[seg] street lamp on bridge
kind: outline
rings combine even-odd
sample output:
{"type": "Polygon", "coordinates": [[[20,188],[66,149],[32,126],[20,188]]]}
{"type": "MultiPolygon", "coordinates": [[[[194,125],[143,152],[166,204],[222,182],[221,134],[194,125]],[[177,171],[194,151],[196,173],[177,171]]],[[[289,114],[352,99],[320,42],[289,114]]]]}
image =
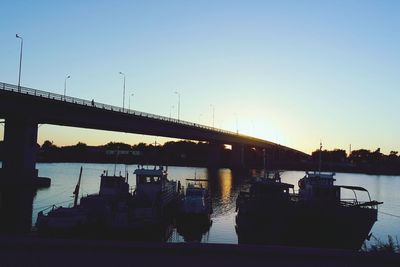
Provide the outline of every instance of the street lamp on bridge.
{"type": "Polygon", "coordinates": [[[67,83],[67,79],[68,79],[72,76],[68,75],[65,77],[64,84],[64,102],[66,98],[66,93],[67,83]]]}
{"type": "MultiPolygon", "coordinates": [[[[128,108],[130,111],[131,107],[131,97],[132,95],[132,100],[133,102],[133,98],[134,94],[132,92],[129,96],[129,108],[128,108]]],[[[132,104],[132,106],[133,106],[133,105],[132,104]]]]}
{"type": "Polygon", "coordinates": [[[16,33],[16,38],[19,38],[21,40],[20,51],[20,55],[19,70],[18,88],[18,92],[20,92],[20,87],[21,73],[22,59],[23,43],[23,38],[17,34],[16,33]]]}
{"type": "Polygon", "coordinates": [[[215,108],[213,104],[210,104],[210,106],[212,109],[212,126],[214,129],[214,124],[215,112],[215,108]]]}
{"type": "Polygon", "coordinates": [[[124,73],[120,72],[118,73],[122,75],[123,75],[124,79],[123,86],[123,104],[122,111],[124,112],[125,95],[125,89],[126,75],[124,73]]]}
{"type": "Polygon", "coordinates": [[[178,95],[178,122],[180,119],[180,93],[177,91],[173,92],[178,95]]]}
{"type": "Polygon", "coordinates": [[[238,117],[236,113],[233,115],[235,115],[236,123],[236,130],[237,136],[239,134],[238,127],[238,117]]]}
{"type": "Polygon", "coordinates": [[[174,105],[172,105],[170,106],[169,119],[171,119],[172,109],[174,109],[174,105]]]}

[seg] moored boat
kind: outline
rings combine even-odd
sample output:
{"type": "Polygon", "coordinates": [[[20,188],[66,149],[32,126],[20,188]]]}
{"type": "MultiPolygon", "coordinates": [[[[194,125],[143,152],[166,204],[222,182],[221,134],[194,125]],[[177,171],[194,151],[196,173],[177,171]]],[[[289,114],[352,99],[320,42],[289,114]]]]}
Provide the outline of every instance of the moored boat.
{"type": "Polygon", "coordinates": [[[211,197],[207,188],[203,184],[202,182],[208,182],[208,180],[192,179],[187,179],[189,182],[186,188],[185,194],[180,203],[179,211],[179,215],[183,217],[195,217],[200,218],[209,219],[212,212],[212,206],[211,197]]]}
{"type": "Polygon", "coordinates": [[[146,168],[140,167],[133,172],[136,176],[136,187],[130,200],[126,207],[121,207],[115,211],[114,220],[110,228],[116,234],[128,235],[134,238],[140,238],[142,234],[150,238],[152,234],[154,238],[162,237],[164,239],[163,235],[168,235],[168,230],[179,201],[180,193],[177,182],[169,180],[167,170],[162,167],[146,168]]]}
{"type": "Polygon", "coordinates": [[[139,238],[143,236],[147,239],[161,238],[165,239],[171,231],[168,221],[176,210],[178,201],[180,196],[177,182],[168,180],[166,171],[162,167],[151,169],[141,168],[136,169],[136,187],[134,191],[130,189],[127,176],[108,175],[108,171],[104,171],[101,177],[99,193],[85,196],[78,201],[80,178],[76,187],[74,205],[70,207],[54,207],[48,212],[43,211],[39,212],[36,227],[40,233],[76,235],[83,237],[126,238],[139,238]]]}
{"type": "Polygon", "coordinates": [[[85,196],[80,199],[80,203],[78,205],[78,198],[82,173],[82,166],[79,177],[74,193],[74,203],[72,207],[57,207],[53,205],[49,211],[45,210],[38,213],[36,227],[39,233],[57,235],[63,234],[66,235],[73,235],[86,236],[92,234],[96,234],[110,224],[114,209],[122,203],[127,203],[130,197],[129,190],[128,178],[120,175],[108,175],[108,171],[104,171],[101,177],[99,193],[85,196]]]}
{"type": "Polygon", "coordinates": [[[299,194],[293,193],[294,185],[283,183],[275,179],[263,178],[252,182],[249,192],[241,192],[237,200],[236,229],[240,243],[251,243],[296,246],[342,248],[347,249],[359,249],[365,239],[369,237],[370,230],[377,219],[377,206],[382,202],[372,201],[367,190],[357,186],[342,186],[334,185],[334,174],[317,172],[307,173],[299,182],[299,194]],[[359,201],[355,192],[354,198],[341,198],[341,190],[349,190],[368,193],[368,201],[359,201]]]}
{"type": "Polygon", "coordinates": [[[208,231],[212,223],[211,219],[212,209],[212,203],[210,194],[208,188],[202,184],[209,181],[208,180],[200,179],[187,179],[188,183],[184,197],[181,199],[178,211],[177,222],[177,231],[184,237],[185,241],[200,241],[203,234],[208,231]]]}

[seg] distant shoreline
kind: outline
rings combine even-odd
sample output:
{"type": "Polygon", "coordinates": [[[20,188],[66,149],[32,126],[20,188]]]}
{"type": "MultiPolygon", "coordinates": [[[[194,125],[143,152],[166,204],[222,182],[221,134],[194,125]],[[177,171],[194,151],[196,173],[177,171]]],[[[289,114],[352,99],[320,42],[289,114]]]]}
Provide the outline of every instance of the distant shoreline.
{"type": "MultiPolygon", "coordinates": [[[[396,176],[400,176],[400,172],[391,170],[384,171],[379,169],[375,170],[371,168],[349,167],[333,167],[326,163],[329,167],[320,169],[323,172],[335,172],[342,173],[374,175],[396,176]]],[[[129,161],[125,161],[123,162],[119,162],[116,164],[139,165],[163,165],[167,166],[188,167],[211,168],[232,168],[229,166],[220,165],[222,166],[208,166],[205,164],[188,163],[182,164],[175,162],[151,162],[129,161]]],[[[318,169],[313,162],[309,162],[301,164],[278,164],[275,169],[279,169],[289,171],[318,171],[318,169]]],[[[91,160],[80,161],[54,160],[40,160],[36,163],[82,163],[105,164],[115,164],[115,161],[99,160],[101,161],[91,160]]],[[[241,170],[261,169],[263,168],[259,168],[249,167],[241,170]]]]}
{"type": "MultiPolygon", "coordinates": [[[[400,157],[398,151],[392,151],[386,155],[380,152],[379,148],[373,151],[364,149],[352,150],[348,155],[345,150],[335,149],[330,151],[318,149],[310,155],[302,155],[287,153],[283,150],[269,149],[265,150],[248,147],[238,154],[238,150],[233,150],[221,144],[217,145],[204,142],[183,141],[169,142],[162,145],[141,143],[134,145],[112,142],[99,146],[89,146],[80,142],[76,145],[59,147],[47,140],[41,145],[37,145],[37,163],[88,163],[111,164],[117,163],[126,164],[159,165],[213,168],[226,168],[246,170],[264,168],[264,161],[268,170],[288,170],[309,171],[318,170],[321,161],[321,170],[325,172],[358,173],[362,174],[400,176],[400,157]]],[[[0,140],[0,160],[5,154],[4,144],[0,140]]]]}

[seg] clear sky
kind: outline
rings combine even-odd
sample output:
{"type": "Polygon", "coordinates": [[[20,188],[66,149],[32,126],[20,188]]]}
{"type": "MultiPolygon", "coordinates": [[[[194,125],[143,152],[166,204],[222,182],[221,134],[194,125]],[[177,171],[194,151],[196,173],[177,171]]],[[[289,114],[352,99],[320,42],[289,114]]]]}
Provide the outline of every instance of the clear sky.
{"type": "MultiPolygon", "coordinates": [[[[181,95],[181,119],[212,125],[212,104],[215,108],[215,126],[269,140],[307,152],[315,151],[321,139],[327,149],[339,148],[348,149],[350,143],[353,148],[381,149],[385,154],[392,150],[400,150],[399,102],[400,98],[400,1],[336,0],[250,1],[219,0],[205,1],[88,1],[15,1],[1,0],[0,8],[0,81],[17,84],[20,41],[14,37],[18,32],[24,39],[21,85],[63,94],[65,75],[71,75],[67,82],[67,95],[122,106],[122,90],[123,80],[120,71],[126,74],[126,106],[130,105],[135,109],[160,115],[177,117],[178,91],[181,95]]],[[[39,144],[48,139],[59,145],[76,144],[79,140],[93,146],[111,141],[120,141],[129,143],[163,141],[163,138],[43,125],[39,129],[39,144]]]]}

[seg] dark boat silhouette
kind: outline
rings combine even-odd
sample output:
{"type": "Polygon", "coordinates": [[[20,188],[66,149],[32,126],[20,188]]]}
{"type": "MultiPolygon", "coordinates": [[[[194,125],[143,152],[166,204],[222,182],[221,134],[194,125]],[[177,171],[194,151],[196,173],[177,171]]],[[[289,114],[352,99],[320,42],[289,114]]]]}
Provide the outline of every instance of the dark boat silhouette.
{"type": "Polygon", "coordinates": [[[290,193],[294,186],[280,181],[279,173],[275,173],[272,178],[266,177],[260,177],[252,181],[249,192],[240,192],[237,201],[236,230],[238,237],[239,243],[313,247],[326,248],[359,249],[366,238],[369,238],[370,231],[377,218],[377,206],[382,202],[371,201],[368,191],[362,187],[354,186],[342,186],[334,185],[334,173],[308,172],[299,182],[299,194],[290,193]],[[354,199],[341,199],[341,188],[354,191],[354,199]],[[357,198],[356,191],[367,193],[369,200],[361,203],[357,198]]]}
{"type": "Polygon", "coordinates": [[[184,237],[185,242],[191,242],[193,241],[200,242],[203,235],[209,231],[212,223],[211,216],[212,212],[212,205],[211,196],[207,187],[202,185],[204,182],[208,182],[208,180],[194,178],[196,179],[187,179],[188,182],[185,193],[179,204],[176,220],[177,232],[184,237]]]}
{"type": "Polygon", "coordinates": [[[136,170],[136,190],[129,189],[128,176],[124,177],[120,175],[110,175],[105,171],[101,176],[100,188],[99,193],[82,197],[78,205],[77,198],[79,191],[79,181],[75,190],[75,200],[73,207],[54,207],[46,213],[43,211],[39,212],[36,224],[38,232],[43,234],[86,237],[104,238],[157,239],[166,239],[170,232],[167,222],[168,216],[176,207],[179,196],[176,182],[167,180],[167,171],[161,167],[148,169],[141,167],[136,170]]]}
{"type": "Polygon", "coordinates": [[[115,210],[122,205],[127,204],[132,197],[129,190],[128,178],[120,175],[109,175],[105,170],[100,177],[100,188],[98,193],[85,196],[81,198],[78,205],[78,199],[80,184],[82,173],[82,166],[81,169],[79,179],[74,192],[74,202],[73,206],[67,207],[58,207],[54,205],[47,211],[39,211],[36,223],[36,228],[40,234],[53,235],[76,236],[97,236],[112,224],[115,215],[115,210]]]}

